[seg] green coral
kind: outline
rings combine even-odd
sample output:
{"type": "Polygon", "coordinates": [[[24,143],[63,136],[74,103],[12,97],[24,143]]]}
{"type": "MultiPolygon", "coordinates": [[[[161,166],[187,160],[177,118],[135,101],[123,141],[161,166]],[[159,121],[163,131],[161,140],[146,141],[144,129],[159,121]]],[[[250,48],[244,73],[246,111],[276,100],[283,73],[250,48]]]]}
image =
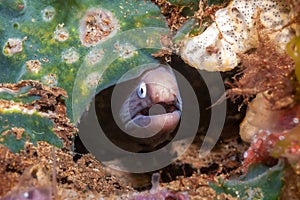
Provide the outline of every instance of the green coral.
{"type": "Polygon", "coordinates": [[[62,118],[65,113],[64,111],[53,107],[61,107],[64,105],[63,100],[64,102],[63,96],[66,95],[64,90],[58,89],[51,90],[50,88],[42,86],[41,84],[35,81],[23,81],[17,84],[0,84],[0,144],[2,144],[9,148],[13,152],[17,152],[24,148],[26,143],[31,143],[35,146],[38,141],[45,141],[58,147],[64,146],[68,148],[66,141],[61,140],[61,137],[72,135],[74,133],[71,127],[69,128],[70,133],[66,133],[62,136],[59,132],[64,129],[56,129],[57,125],[63,125],[67,128],[69,125],[67,121],[64,122],[62,118]]]}
{"type": "Polygon", "coordinates": [[[199,0],[169,0],[168,2],[174,5],[179,6],[181,11],[184,16],[193,16],[195,11],[197,11],[199,8],[199,0]]]}
{"type": "Polygon", "coordinates": [[[19,89],[19,91],[13,91],[8,89],[0,88],[0,99],[2,99],[8,101],[18,102],[19,103],[26,104],[34,101],[40,99],[40,96],[29,95],[28,93],[32,88],[32,86],[28,85],[30,86],[26,86],[19,89]]]}
{"type": "Polygon", "coordinates": [[[300,36],[296,36],[287,44],[286,48],[287,52],[293,59],[295,63],[295,74],[297,78],[299,84],[300,82],[300,36]]]}
{"type": "Polygon", "coordinates": [[[250,166],[247,175],[238,179],[226,180],[224,181],[220,180],[220,187],[218,184],[212,183],[210,185],[218,194],[223,193],[231,194],[231,195],[240,199],[246,199],[269,200],[278,199],[283,184],[282,180],[283,176],[284,162],[280,161],[275,167],[270,168],[260,163],[257,163],[250,166]]]}
{"type": "MultiPolygon", "coordinates": [[[[68,94],[67,107],[68,116],[71,118],[72,114],[72,93],[76,77],[79,69],[85,60],[89,59],[88,54],[93,50],[94,46],[87,47],[82,44],[79,34],[81,21],[90,9],[98,9],[106,10],[112,13],[118,24],[117,33],[121,33],[129,30],[147,27],[155,27],[167,29],[166,22],[161,14],[158,7],[148,1],[129,1],[125,0],[117,1],[102,1],[92,0],[86,1],[70,0],[66,1],[54,0],[32,0],[25,3],[21,1],[1,1],[0,5],[1,37],[0,39],[3,51],[0,55],[0,82],[5,83],[15,83],[21,80],[38,80],[43,83],[50,86],[57,86],[66,90],[68,94]],[[41,63],[41,68],[36,74],[26,68],[26,62],[31,60],[39,60],[41,63]],[[11,42],[9,44],[9,39],[16,39],[23,42],[20,45],[21,51],[17,51],[8,57],[5,53],[8,50],[13,50],[11,42]],[[60,37],[66,37],[65,40],[60,41],[55,37],[55,33],[61,34],[60,37]],[[71,47],[76,53],[68,52],[71,47]],[[74,58],[71,62],[67,58],[74,58]],[[64,36],[62,30],[66,31],[64,36]],[[65,57],[62,55],[65,51],[65,57]]],[[[99,88],[102,89],[114,84],[119,77],[127,70],[147,62],[156,62],[150,55],[150,51],[142,50],[150,45],[146,44],[141,47],[136,47],[136,53],[134,57],[122,58],[119,56],[115,59],[103,74],[99,88]]],[[[113,50],[115,43],[108,43],[109,49],[105,49],[105,54],[102,59],[110,58],[112,52],[107,52],[113,50]]],[[[160,32],[156,38],[152,37],[150,39],[156,43],[160,41],[160,32]]],[[[146,37],[141,38],[146,41],[146,37]]],[[[140,40],[140,38],[135,38],[135,40],[140,40]]],[[[87,105],[81,105],[83,108],[87,105]]]]}
{"type": "Polygon", "coordinates": [[[41,116],[36,112],[29,114],[21,112],[17,110],[10,110],[8,111],[0,110],[0,117],[1,121],[0,132],[0,143],[6,146],[13,152],[18,152],[23,149],[26,142],[29,142],[36,145],[38,141],[45,141],[49,143],[58,147],[62,147],[63,145],[62,141],[53,133],[53,129],[54,125],[51,120],[41,116]],[[15,128],[21,132],[19,136],[14,133],[15,128]]]}

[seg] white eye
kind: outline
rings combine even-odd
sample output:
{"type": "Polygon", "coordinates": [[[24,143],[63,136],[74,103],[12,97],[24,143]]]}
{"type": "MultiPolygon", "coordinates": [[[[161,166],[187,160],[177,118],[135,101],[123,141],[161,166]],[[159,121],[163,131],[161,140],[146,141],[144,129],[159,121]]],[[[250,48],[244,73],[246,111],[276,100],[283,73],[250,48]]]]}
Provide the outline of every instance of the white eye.
{"type": "Polygon", "coordinates": [[[147,91],[146,84],[143,82],[141,82],[138,87],[137,89],[137,93],[140,98],[145,98],[146,97],[147,91]]]}

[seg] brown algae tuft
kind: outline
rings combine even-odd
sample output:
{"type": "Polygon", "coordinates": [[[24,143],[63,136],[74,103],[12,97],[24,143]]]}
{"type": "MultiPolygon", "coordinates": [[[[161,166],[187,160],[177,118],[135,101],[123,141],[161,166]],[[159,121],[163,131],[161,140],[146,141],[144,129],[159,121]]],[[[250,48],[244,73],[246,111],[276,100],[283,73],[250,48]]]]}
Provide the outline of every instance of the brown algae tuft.
{"type": "Polygon", "coordinates": [[[241,72],[234,77],[234,82],[231,89],[227,90],[227,95],[234,100],[235,96],[241,96],[245,97],[245,103],[252,97],[262,92],[269,105],[267,106],[273,110],[278,110],[292,106],[294,102],[295,85],[294,78],[294,71],[295,67],[292,59],[274,43],[267,31],[259,19],[256,23],[258,42],[256,49],[246,54],[239,54],[243,68],[241,72]]]}
{"type": "Polygon", "coordinates": [[[119,27],[118,22],[110,11],[103,9],[98,8],[98,9],[93,8],[88,10],[83,18],[80,22],[79,35],[81,41],[83,45],[88,47],[96,45],[102,41],[116,34],[119,27]]]}

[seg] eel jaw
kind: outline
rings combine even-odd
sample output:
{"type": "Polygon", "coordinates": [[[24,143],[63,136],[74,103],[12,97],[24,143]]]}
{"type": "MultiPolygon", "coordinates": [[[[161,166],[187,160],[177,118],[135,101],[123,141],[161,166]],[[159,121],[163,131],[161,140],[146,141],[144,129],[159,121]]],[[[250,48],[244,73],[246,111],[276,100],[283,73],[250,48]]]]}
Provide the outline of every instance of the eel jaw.
{"type": "Polygon", "coordinates": [[[161,137],[164,137],[159,139],[164,140],[170,136],[168,134],[174,131],[178,124],[180,120],[181,114],[181,104],[176,98],[176,101],[166,102],[159,102],[146,107],[140,109],[137,113],[133,114],[132,118],[125,124],[125,129],[130,132],[130,135],[140,138],[148,138],[153,136],[157,134],[161,137]]]}

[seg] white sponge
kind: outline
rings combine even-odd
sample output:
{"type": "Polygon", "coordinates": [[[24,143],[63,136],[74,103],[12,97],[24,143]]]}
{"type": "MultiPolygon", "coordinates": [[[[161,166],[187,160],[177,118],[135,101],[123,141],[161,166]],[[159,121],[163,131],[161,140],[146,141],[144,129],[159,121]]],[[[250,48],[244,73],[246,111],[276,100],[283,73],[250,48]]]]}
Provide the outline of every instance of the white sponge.
{"type": "Polygon", "coordinates": [[[236,67],[240,61],[236,53],[243,53],[255,47],[257,43],[257,31],[255,25],[256,20],[255,17],[259,16],[261,22],[265,29],[269,34],[270,39],[280,48],[284,50],[287,42],[294,36],[292,30],[289,26],[285,27],[290,21],[290,11],[289,4],[283,0],[233,0],[227,7],[217,11],[215,15],[215,22],[200,35],[190,38],[184,39],[181,45],[180,54],[183,60],[190,65],[196,68],[211,71],[227,71],[236,67]],[[257,11],[260,11],[260,15],[258,15],[257,11]]]}

